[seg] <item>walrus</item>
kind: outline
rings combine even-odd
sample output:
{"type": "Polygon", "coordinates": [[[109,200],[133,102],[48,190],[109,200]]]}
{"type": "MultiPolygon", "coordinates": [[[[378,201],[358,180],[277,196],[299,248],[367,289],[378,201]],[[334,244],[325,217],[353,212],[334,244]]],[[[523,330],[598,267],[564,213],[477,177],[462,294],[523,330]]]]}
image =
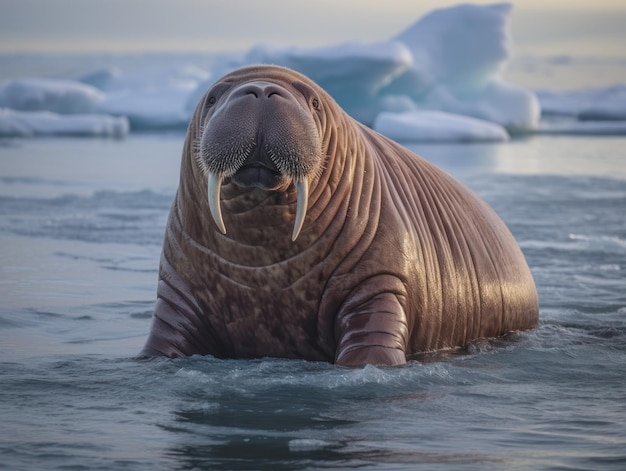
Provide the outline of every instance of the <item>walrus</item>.
{"type": "Polygon", "coordinates": [[[262,65],[239,69],[218,80],[200,100],[189,125],[183,147],[179,186],[167,222],[159,272],[157,296],[150,332],[141,355],[176,357],[198,354],[224,358],[277,357],[331,362],[346,366],[403,365],[412,354],[462,347],[473,340],[531,328],[538,324],[538,296],[528,265],[514,237],[493,210],[471,190],[429,162],[349,117],[327,93],[305,76],[283,67],[262,65]]]}

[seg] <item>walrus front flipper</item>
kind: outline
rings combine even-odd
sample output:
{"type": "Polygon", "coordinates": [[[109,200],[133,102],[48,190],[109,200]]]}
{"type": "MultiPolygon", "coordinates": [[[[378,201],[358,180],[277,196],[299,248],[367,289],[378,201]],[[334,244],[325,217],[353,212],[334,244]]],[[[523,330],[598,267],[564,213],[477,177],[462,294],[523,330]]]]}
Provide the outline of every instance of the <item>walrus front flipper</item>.
{"type": "Polygon", "coordinates": [[[154,312],[150,334],[143,349],[139,355],[140,358],[164,356],[172,358],[188,356],[192,350],[184,334],[180,329],[181,325],[177,319],[179,311],[173,306],[169,304],[162,299],[157,299],[154,312]]]}
{"type": "Polygon", "coordinates": [[[365,290],[349,300],[337,317],[336,330],[339,334],[335,363],[344,366],[363,366],[367,364],[382,366],[394,366],[406,363],[406,348],[409,336],[409,331],[406,316],[400,300],[407,298],[400,293],[392,292],[385,292],[372,295],[365,290]]]}
{"type": "Polygon", "coordinates": [[[140,353],[140,357],[164,356],[173,358],[197,354],[218,356],[220,343],[216,337],[203,321],[204,315],[188,288],[163,255],[161,259],[160,276],[157,292],[157,300],[155,306],[150,333],[143,349],[140,353]]]}

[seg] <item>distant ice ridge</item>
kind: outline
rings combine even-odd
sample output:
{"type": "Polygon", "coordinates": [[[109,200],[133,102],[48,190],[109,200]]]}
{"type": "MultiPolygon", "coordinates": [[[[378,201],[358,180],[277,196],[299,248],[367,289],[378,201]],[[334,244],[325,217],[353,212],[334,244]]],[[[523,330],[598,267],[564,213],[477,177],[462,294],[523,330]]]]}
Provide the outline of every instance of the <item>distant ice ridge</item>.
{"type": "Polygon", "coordinates": [[[126,72],[113,68],[101,68],[71,79],[27,78],[0,84],[0,108],[4,108],[0,136],[53,134],[107,135],[105,129],[116,129],[111,135],[122,135],[129,130],[184,129],[201,97],[213,82],[229,71],[245,65],[271,63],[293,68],[310,77],[331,94],[346,111],[361,122],[396,140],[405,142],[500,141],[509,139],[509,134],[553,133],[626,134],[626,85],[573,92],[533,91],[503,81],[500,75],[509,57],[507,30],[511,4],[502,3],[484,6],[467,4],[433,10],[400,34],[389,40],[373,43],[354,42],[318,48],[281,47],[257,45],[244,54],[225,57],[207,70],[194,66],[170,66],[126,72]]]}
{"type": "Polygon", "coordinates": [[[124,116],[113,116],[97,114],[78,114],[64,115],[48,111],[18,111],[6,108],[0,108],[0,137],[20,137],[53,136],[96,137],[125,137],[129,131],[128,119],[124,116]]]}
{"type": "Polygon", "coordinates": [[[570,91],[556,91],[542,90],[537,92],[541,101],[543,114],[547,116],[571,116],[583,121],[622,121],[626,120],[626,84],[619,84],[614,86],[570,91]]]}
{"type": "Polygon", "coordinates": [[[106,95],[92,86],[71,80],[36,78],[28,78],[9,82],[0,87],[0,136],[19,137],[49,136],[54,135],[92,137],[122,137],[129,133],[129,122],[125,116],[112,116],[96,112],[101,103],[106,100],[106,95]]]}
{"type": "Polygon", "coordinates": [[[49,111],[63,114],[93,113],[97,105],[105,99],[105,94],[94,87],[72,80],[37,78],[27,78],[10,81],[0,87],[0,106],[20,111],[49,111]]]}

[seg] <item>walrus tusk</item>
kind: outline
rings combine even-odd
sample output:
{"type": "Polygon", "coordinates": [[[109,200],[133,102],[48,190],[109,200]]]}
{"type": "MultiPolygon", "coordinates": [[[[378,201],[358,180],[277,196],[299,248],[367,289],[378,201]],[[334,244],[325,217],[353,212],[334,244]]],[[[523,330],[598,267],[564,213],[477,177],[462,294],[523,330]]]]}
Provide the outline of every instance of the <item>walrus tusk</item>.
{"type": "MultiPolygon", "coordinates": [[[[213,173],[209,173],[207,187],[208,201],[211,214],[219,230],[226,235],[226,229],[223,220],[221,210],[220,199],[221,187],[223,176],[213,173]]],[[[292,237],[292,241],[296,240],[301,230],[305,219],[308,206],[308,181],[305,177],[303,180],[296,183],[297,201],[296,215],[292,237]]]]}
{"type": "Polygon", "coordinates": [[[221,187],[223,178],[223,176],[212,172],[208,176],[207,193],[208,191],[208,201],[211,214],[219,230],[224,234],[226,234],[226,229],[223,220],[221,211],[220,200],[221,187]]]}
{"type": "Polygon", "coordinates": [[[292,241],[296,240],[300,232],[304,222],[306,215],[308,204],[308,180],[305,176],[303,180],[296,182],[297,200],[297,204],[296,215],[292,237],[292,241]]]}

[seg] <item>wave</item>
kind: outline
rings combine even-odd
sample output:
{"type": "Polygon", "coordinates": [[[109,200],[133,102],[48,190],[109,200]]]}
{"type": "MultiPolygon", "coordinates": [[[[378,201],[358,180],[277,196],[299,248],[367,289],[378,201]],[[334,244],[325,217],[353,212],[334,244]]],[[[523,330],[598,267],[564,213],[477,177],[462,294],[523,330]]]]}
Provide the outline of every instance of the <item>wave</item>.
{"type": "Polygon", "coordinates": [[[161,194],[148,190],[129,192],[106,191],[97,192],[90,196],[67,195],[48,199],[28,198],[0,197],[0,231],[18,235],[108,243],[161,244],[164,228],[173,196],[161,194]]]}

